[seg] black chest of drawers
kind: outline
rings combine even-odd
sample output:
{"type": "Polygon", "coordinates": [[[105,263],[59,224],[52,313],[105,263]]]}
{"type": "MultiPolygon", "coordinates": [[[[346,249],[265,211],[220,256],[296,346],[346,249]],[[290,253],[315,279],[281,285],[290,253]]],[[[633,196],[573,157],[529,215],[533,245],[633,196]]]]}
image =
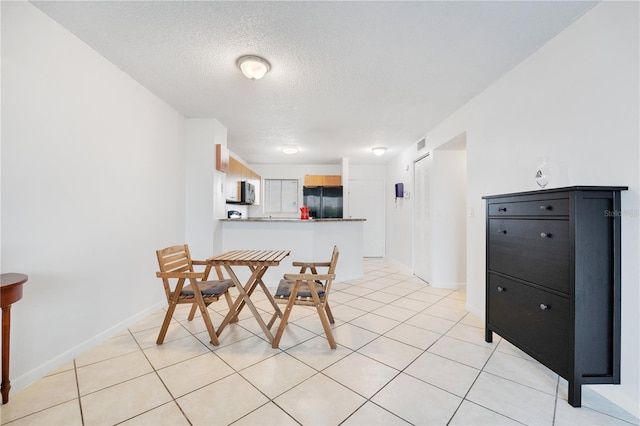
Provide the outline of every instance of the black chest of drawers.
{"type": "Polygon", "coordinates": [[[567,380],[569,384],[568,402],[575,407],[581,406],[581,384],[620,384],[620,305],[621,219],[620,192],[627,187],[577,186],[483,197],[487,202],[486,316],[486,341],[490,343],[495,332],[567,380]]]}

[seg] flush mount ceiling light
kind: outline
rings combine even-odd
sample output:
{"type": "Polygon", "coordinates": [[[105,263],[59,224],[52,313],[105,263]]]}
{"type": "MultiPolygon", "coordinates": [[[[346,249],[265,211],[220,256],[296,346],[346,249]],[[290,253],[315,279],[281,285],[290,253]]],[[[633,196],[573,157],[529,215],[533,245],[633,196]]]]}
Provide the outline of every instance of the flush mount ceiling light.
{"type": "Polygon", "coordinates": [[[372,152],[377,156],[381,156],[386,152],[387,148],[385,147],[374,147],[373,149],[372,147],[372,152]]]}
{"type": "Polygon", "coordinates": [[[291,155],[296,154],[299,152],[299,148],[297,146],[293,146],[289,145],[290,146],[285,146],[280,150],[285,154],[291,155]]]}
{"type": "Polygon", "coordinates": [[[248,78],[253,80],[257,80],[263,77],[270,69],[270,65],[268,61],[258,56],[250,55],[246,55],[239,58],[238,59],[236,64],[244,75],[248,78]]]}

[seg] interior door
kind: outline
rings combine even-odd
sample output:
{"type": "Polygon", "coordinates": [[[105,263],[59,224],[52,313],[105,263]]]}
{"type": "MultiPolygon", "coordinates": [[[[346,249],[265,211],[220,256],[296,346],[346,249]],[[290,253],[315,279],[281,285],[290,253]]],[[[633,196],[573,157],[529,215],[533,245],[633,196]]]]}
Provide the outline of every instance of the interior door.
{"type": "Polygon", "coordinates": [[[415,231],[414,240],[414,274],[419,278],[427,282],[431,282],[431,258],[430,215],[430,168],[432,160],[431,157],[427,156],[415,162],[414,169],[414,227],[415,231]]]}
{"type": "Polygon", "coordinates": [[[349,180],[349,218],[362,218],[366,219],[363,225],[363,257],[384,257],[385,233],[385,227],[384,180],[349,180]]]}

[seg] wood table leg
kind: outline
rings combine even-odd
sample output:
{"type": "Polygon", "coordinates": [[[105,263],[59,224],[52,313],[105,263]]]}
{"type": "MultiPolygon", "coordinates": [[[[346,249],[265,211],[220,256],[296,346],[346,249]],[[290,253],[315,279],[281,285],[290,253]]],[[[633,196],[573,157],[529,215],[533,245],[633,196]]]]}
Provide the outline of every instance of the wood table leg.
{"type": "Polygon", "coordinates": [[[2,381],[0,386],[0,390],[2,395],[2,403],[5,404],[9,401],[9,392],[11,388],[9,376],[10,336],[10,311],[11,305],[2,307],[2,381]]]}
{"type": "Polygon", "coordinates": [[[23,290],[23,285],[28,279],[27,275],[15,273],[8,273],[4,274],[0,274],[0,304],[2,311],[2,379],[0,386],[0,392],[2,396],[2,403],[5,404],[9,401],[9,392],[11,387],[9,376],[10,340],[11,313],[10,309],[12,304],[22,298],[23,290]]]}
{"type": "Polygon", "coordinates": [[[239,293],[239,295],[234,302],[232,307],[219,326],[216,333],[219,338],[224,328],[231,322],[236,322],[232,319],[238,320],[237,316],[239,313],[240,306],[244,301],[243,297],[245,293],[244,288],[238,279],[229,266],[225,265],[225,268],[229,274],[230,277],[239,293]]]}
{"type": "MultiPolygon", "coordinates": [[[[258,323],[262,329],[267,338],[269,343],[273,342],[274,337],[269,328],[265,323],[257,309],[250,299],[250,294],[245,294],[244,299],[245,297],[246,304],[252,312],[258,323]]],[[[267,266],[263,266],[255,270],[253,275],[252,273],[251,293],[259,283],[262,283],[262,276],[264,275],[268,268],[267,266]]]]}
{"type": "MultiPolygon", "coordinates": [[[[223,330],[229,323],[238,321],[238,316],[242,309],[246,305],[250,295],[257,284],[255,279],[259,272],[258,270],[254,270],[250,278],[244,286],[241,284],[237,276],[229,265],[225,265],[225,268],[231,279],[234,283],[239,293],[238,297],[218,328],[217,331],[218,338],[223,330]]],[[[252,313],[255,307],[249,302],[250,309],[253,308],[252,313]]]]}
{"type": "Polygon", "coordinates": [[[267,326],[270,330],[272,328],[277,318],[282,318],[283,314],[270,291],[268,289],[265,283],[261,279],[259,283],[262,288],[267,298],[270,302],[275,311],[267,326]]]}
{"type": "Polygon", "coordinates": [[[262,282],[262,277],[268,268],[266,266],[253,269],[252,275],[244,286],[241,285],[237,276],[233,271],[230,266],[225,265],[227,272],[236,285],[240,294],[233,306],[218,328],[217,335],[220,336],[221,332],[228,323],[232,322],[232,319],[237,316],[245,305],[249,308],[270,343],[273,341],[273,336],[270,330],[262,319],[257,309],[250,299],[250,297],[258,284],[262,282]]]}
{"type": "MultiPolygon", "coordinates": [[[[253,292],[257,286],[258,282],[258,278],[261,277],[259,269],[258,271],[254,266],[249,266],[250,270],[251,270],[252,274],[247,283],[243,288],[245,294],[251,299],[253,292]]],[[[242,300],[236,312],[236,316],[235,320],[237,321],[238,319],[237,317],[244,307],[246,303],[243,296],[241,299],[242,300]]],[[[231,272],[227,272],[230,274],[231,276],[231,272]]]]}

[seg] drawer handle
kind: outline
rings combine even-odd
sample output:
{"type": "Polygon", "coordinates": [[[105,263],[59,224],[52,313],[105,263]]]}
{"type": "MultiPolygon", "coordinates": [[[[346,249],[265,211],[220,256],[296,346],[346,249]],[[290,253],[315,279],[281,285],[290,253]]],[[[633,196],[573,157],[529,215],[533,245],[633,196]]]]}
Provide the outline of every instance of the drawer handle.
{"type": "Polygon", "coordinates": [[[498,210],[498,212],[506,212],[507,210],[507,208],[505,207],[499,207],[498,210]]]}
{"type": "Polygon", "coordinates": [[[548,210],[552,210],[552,206],[551,205],[545,206],[547,205],[541,205],[540,208],[540,210],[544,210],[544,211],[548,210]]]}
{"type": "Polygon", "coordinates": [[[498,292],[503,292],[507,290],[504,287],[498,286],[497,289],[498,292]]]}
{"type": "Polygon", "coordinates": [[[552,234],[550,233],[541,232],[540,235],[541,238],[551,238],[552,236],[552,234]]]}
{"type": "Polygon", "coordinates": [[[507,231],[505,230],[501,230],[501,229],[496,232],[503,234],[507,234],[507,231]]]}
{"type": "Polygon", "coordinates": [[[549,310],[550,308],[550,306],[543,303],[541,304],[540,305],[540,309],[544,311],[545,310],[549,310]]]}

